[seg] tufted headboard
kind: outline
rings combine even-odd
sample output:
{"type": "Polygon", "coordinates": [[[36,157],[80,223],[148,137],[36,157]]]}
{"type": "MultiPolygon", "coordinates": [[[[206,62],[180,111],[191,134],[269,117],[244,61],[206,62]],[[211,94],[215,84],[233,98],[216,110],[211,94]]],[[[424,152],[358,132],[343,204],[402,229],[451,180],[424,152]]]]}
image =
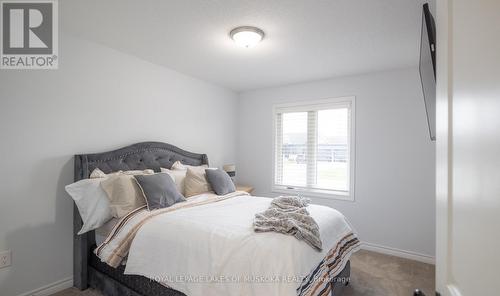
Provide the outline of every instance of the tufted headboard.
{"type": "MultiPolygon", "coordinates": [[[[104,173],[109,173],[121,170],[137,170],[152,169],[158,172],[161,167],[170,168],[175,161],[180,160],[183,164],[196,165],[208,164],[208,159],[206,154],[199,154],[186,151],[169,144],[158,142],[143,142],[112,151],[102,153],[75,155],[74,180],[76,181],[88,178],[93,170],[97,168],[101,169],[104,173]]],[[[76,235],[82,226],[82,221],[75,204],[74,209],[74,286],[83,289],[87,287],[88,267],[88,260],[91,249],[95,242],[94,230],[82,235],[76,235]]]]}
{"type": "Polygon", "coordinates": [[[208,164],[208,159],[206,154],[199,154],[186,151],[169,144],[158,142],[143,142],[112,151],[102,153],[78,155],[75,156],[75,181],[88,178],[93,170],[97,168],[101,169],[104,173],[108,173],[123,170],[137,170],[152,169],[158,172],[161,167],[170,168],[175,161],[180,160],[183,164],[194,165],[199,165],[208,164]]]}

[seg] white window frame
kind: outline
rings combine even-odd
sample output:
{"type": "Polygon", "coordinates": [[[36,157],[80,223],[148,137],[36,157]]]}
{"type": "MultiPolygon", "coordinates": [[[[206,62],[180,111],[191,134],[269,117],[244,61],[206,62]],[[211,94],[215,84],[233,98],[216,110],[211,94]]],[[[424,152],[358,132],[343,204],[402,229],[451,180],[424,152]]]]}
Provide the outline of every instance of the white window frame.
{"type": "Polygon", "coordinates": [[[293,195],[299,194],[303,196],[327,199],[335,199],[347,201],[354,201],[355,191],[355,169],[356,165],[355,156],[355,96],[341,97],[317,100],[302,101],[290,103],[279,104],[273,105],[272,115],[273,117],[273,142],[272,161],[273,165],[272,184],[271,192],[293,195]],[[348,126],[350,133],[348,133],[348,140],[349,162],[348,170],[349,182],[349,191],[327,190],[296,186],[289,186],[276,184],[277,162],[277,140],[276,136],[277,130],[277,114],[284,112],[302,112],[335,108],[340,106],[350,106],[350,116],[348,126]]]}

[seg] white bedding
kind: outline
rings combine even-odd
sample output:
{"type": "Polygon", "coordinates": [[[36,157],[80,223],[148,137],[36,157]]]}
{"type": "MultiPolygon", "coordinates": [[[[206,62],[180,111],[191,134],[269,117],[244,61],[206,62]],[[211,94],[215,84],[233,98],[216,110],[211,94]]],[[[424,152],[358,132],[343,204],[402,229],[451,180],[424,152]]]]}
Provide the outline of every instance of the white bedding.
{"type": "MultiPolygon", "coordinates": [[[[154,279],[189,296],[227,295],[296,295],[303,277],[307,276],[344,237],[352,231],[344,216],[332,208],[316,205],[308,205],[308,210],[319,226],[324,251],[319,252],[294,237],[272,232],[266,233],[255,233],[252,225],[255,213],[262,212],[270,206],[271,198],[242,195],[218,202],[178,210],[155,216],[142,226],[136,234],[130,247],[125,273],[141,275],[154,279]]],[[[189,199],[206,199],[210,194],[203,194],[189,199]]],[[[347,257],[357,249],[353,248],[347,257]]],[[[339,266],[339,272],[344,266],[339,266]]]]}

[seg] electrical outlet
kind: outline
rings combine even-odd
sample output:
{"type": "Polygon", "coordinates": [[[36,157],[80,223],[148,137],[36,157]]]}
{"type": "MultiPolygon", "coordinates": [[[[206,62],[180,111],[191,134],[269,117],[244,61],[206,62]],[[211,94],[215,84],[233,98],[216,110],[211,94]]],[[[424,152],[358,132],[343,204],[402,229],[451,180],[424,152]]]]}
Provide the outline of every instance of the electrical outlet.
{"type": "Polygon", "coordinates": [[[0,253],[0,268],[4,268],[10,266],[11,264],[11,251],[9,250],[1,252],[0,253]]]}

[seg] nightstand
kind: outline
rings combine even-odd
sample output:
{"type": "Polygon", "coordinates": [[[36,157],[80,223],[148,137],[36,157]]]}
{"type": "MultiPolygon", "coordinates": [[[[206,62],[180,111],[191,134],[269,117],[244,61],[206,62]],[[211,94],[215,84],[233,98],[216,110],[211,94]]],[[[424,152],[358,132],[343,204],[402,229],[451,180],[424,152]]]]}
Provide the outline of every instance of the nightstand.
{"type": "Polygon", "coordinates": [[[251,194],[254,189],[253,187],[244,185],[236,185],[236,190],[239,191],[243,191],[248,193],[251,194]]]}

